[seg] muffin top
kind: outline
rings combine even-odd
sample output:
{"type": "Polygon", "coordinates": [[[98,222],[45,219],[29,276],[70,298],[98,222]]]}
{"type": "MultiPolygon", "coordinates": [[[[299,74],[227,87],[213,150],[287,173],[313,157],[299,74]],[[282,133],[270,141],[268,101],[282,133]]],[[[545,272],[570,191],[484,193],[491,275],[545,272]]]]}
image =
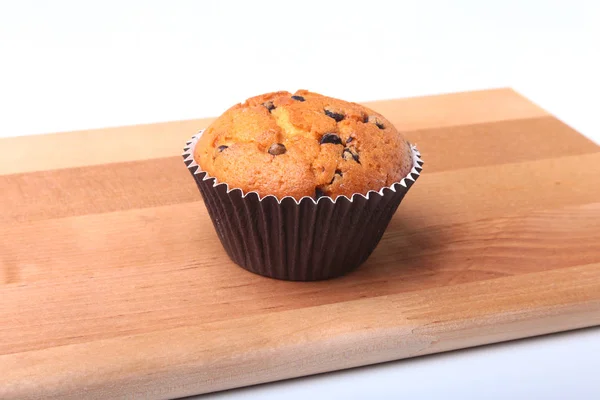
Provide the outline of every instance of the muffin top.
{"type": "Polygon", "coordinates": [[[199,140],[194,152],[194,158],[201,168],[220,182],[227,183],[231,189],[238,188],[245,192],[256,191],[261,197],[273,195],[280,199],[287,195],[299,200],[306,195],[317,199],[322,196],[336,197],[342,195],[349,197],[356,193],[365,194],[371,190],[377,191],[403,179],[410,171],[413,163],[410,145],[387,119],[367,107],[303,90],[299,90],[294,94],[284,91],[265,94],[253,97],[228,109],[206,129],[199,140]]]}

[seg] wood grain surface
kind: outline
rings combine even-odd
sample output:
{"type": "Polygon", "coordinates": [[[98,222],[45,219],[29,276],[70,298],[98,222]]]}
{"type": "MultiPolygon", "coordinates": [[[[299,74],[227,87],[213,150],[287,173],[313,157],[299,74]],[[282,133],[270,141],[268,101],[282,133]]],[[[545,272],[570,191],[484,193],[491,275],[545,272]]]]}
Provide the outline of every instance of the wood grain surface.
{"type": "Polygon", "coordinates": [[[359,270],[336,280],[309,283],[276,281],[251,274],[232,264],[222,249],[194,183],[179,156],[186,140],[212,120],[196,120],[5,139],[0,140],[0,399],[173,398],[600,324],[600,148],[509,88],[438,96],[374,102],[367,105],[383,113],[419,147],[426,163],[423,174],[404,200],[374,254],[359,270]]]}

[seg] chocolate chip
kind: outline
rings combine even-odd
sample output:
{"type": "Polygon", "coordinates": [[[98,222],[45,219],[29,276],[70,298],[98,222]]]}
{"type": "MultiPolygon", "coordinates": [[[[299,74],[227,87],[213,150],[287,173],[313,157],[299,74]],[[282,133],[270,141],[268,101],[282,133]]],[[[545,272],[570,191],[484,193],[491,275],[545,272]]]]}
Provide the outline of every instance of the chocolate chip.
{"type": "Polygon", "coordinates": [[[335,173],[330,182],[331,185],[334,182],[335,178],[339,176],[340,178],[344,175],[343,174],[341,170],[335,170],[335,173]]]}
{"type": "Polygon", "coordinates": [[[322,197],[326,196],[324,192],[319,188],[317,187],[315,190],[315,197],[317,200],[321,197],[322,197]]]}
{"type": "Polygon", "coordinates": [[[354,139],[353,137],[349,137],[346,141],[346,144],[351,143],[354,139]]]}
{"type": "Polygon", "coordinates": [[[365,123],[367,123],[369,120],[369,116],[367,114],[363,114],[362,118],[362,122],[365,123]]]}
{"type": "Polygon", "coordinates": [[[384,129],[385,127],[383,123],[378,117],[374,116],[369,116],[368,118],[368,122],[374,123],[379,129],[384,129]]]}
{"type": "Polygon", "coordinates": [[[302,102],[306,101],[305,100],[305,98],[301,96],[295,95],[291,97],[292,99],[302,102]]]}
{"type": "Polygon", "coordinates": [[[330,111],[329,109],[325,109],[324,111],[326,115],[338,122],[342,121],[345,117],[343,114],[335,112],[336,111],[330,111]]]}
{"type": "Polygon", "coordinates": [[[355,161],[360,164],[359,155],[348,148],[345,148],[342,154],[343,159],[345,160],[349,160],[353,159],[355,161]]]}
{"type": "Polygon", "coordinates": [[[222,145],[217,148],[218,152],[221,152],[228,148],[228,146],[224,145],[222,145]]]}
{"type": "Polygon", "coordinates": [[[320,140],[320,144],[324,144],[328,143],[335,144],[342,144],[340,137],[337,134],[333,133],[325,133],[320,140]]]}
{"type": "Polygon", "coordinates": [[[268,101],[262,104],[269,112],[276,108],[273,103],[272,101],[268,101]]]}
{"type": "Polygon", "coordinates": [[[268,152],[272,155],[280,155],[285,153],[286,152],[286,148],[283,144],[279,143],[274,143],[276,144],[272,144],[268,150],[268,152]]]}

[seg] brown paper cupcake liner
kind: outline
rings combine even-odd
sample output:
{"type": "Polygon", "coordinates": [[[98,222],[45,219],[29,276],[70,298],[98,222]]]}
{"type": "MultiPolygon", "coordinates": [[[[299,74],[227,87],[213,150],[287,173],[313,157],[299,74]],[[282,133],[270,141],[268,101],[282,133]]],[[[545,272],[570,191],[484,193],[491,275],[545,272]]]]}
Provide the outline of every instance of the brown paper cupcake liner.
{"type": "Polygon", "coordinates": [[[345,274],[365,262],[376,247],[402,199],[419,176],[423,163],[416,147],[412,145],[413,167],[409,174],[400,181],[378,191],[370,191],[365,195],[357,193],[351,197],[339,196],[335,200],[325,196],[316,200],[307,196],[298,201],[292,197],[277,198],[272,195],[261,197],[255,192],[245,193],[239,188],[230,189],[226,183],[220,183],[200,168],[193,158],[195,146],[202,130],[189,141],[184,149],[183,158],[201,193],[218,236],[229,257],[237,264],[247,270],[261,275],[284,280],[307,281],[328,279],[345,274]]]}

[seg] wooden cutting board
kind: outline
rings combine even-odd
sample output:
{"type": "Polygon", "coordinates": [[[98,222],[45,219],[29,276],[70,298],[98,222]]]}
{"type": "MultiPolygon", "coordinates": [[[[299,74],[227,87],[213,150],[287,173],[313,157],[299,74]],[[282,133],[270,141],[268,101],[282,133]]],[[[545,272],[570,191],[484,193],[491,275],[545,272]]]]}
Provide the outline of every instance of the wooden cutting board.
{"type": "Polygon", "coordinates": [[[425,161],[424,173],[399,208],[382,241],[367,263],[351,274],[335,280],[310,283],[277,281],[251,274],[232,264],[222,249],[196,187],[179,156],[186,140],[209,123],[209,119],[4,139],[0,143],[0,399],[58,398],[159,398],[178,397],[600,324],[600,148],[555,118],[511,90],[501,89],[369,103],[371,107],[385,114],[419,146],[425,161]]]}

